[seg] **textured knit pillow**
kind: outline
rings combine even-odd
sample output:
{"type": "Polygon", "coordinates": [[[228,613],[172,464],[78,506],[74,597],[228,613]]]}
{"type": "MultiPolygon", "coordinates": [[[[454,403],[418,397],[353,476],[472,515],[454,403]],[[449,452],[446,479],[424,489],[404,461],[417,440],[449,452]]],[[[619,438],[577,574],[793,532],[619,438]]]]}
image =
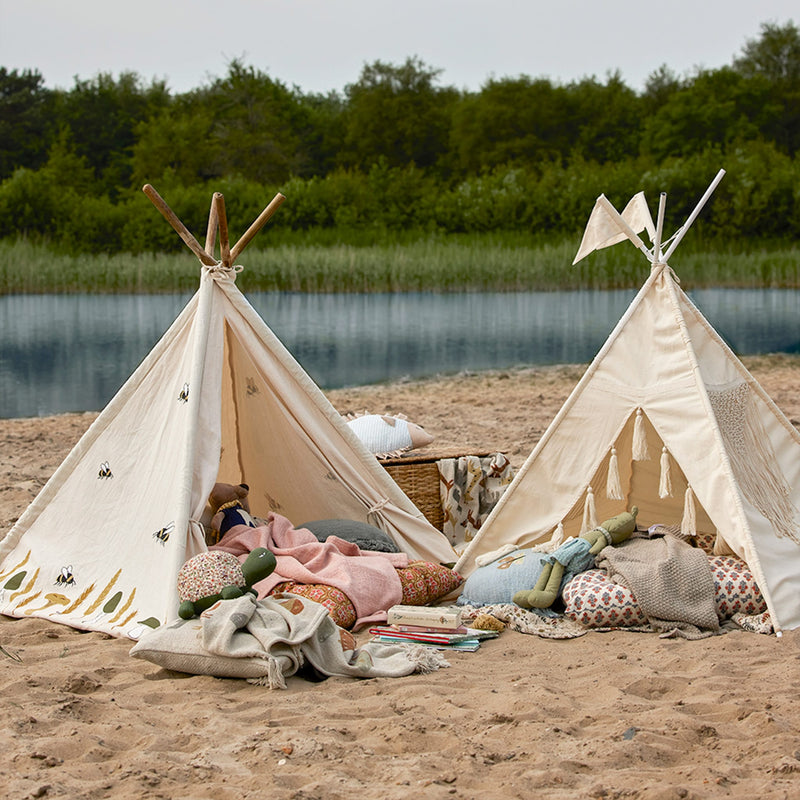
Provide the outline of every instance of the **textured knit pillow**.
{"type": "Polygon", "coordinates": [[[402,585],[402,604],[409,605],[425,605],[433,602],[448,594],[463,583],[463,578],[457,573],[446,567],[435,563],[420,561],[410,563],[407,567],[396,569],[402,585]]]}
{"type": "Polygon", "coordinates": [[[355,609],[347,595],[338,588],[323,584],[303,584],[287,581],[276,585],[269,594],[289,593],[304,597],[325,606],[334,622],[340,627],[346,629],[352,628],[356,621],[357,617],[355,609]]]}

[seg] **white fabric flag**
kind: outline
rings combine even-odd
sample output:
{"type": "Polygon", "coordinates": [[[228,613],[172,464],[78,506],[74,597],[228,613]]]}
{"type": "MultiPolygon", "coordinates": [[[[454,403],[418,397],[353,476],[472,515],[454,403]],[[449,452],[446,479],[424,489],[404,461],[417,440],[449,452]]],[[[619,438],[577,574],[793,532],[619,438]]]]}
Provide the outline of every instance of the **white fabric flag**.
{"type": "MultiPolygon", "coordinates": [[[[574,260],[573,265],[595,250],[605,248],[628,238],[626,231],[621,227],[617,219],[611,215],[602,203],[598,199],[592,211],[578,252],[574,260]]],[[[639,192],[631,198],[623,211],[621,216],[634,232],[638,233],[647,230],[652,242],[655,237],[655,229],[643,192],[639,192]]]]}

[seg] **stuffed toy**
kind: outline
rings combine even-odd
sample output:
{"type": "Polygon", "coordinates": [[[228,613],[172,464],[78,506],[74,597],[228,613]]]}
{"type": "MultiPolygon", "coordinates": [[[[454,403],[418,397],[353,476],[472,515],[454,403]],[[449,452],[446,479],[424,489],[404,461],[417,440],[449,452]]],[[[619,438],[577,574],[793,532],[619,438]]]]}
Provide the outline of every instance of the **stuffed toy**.
{"type": "Polygon", "coordinates": [[[187,620],[203,612],[219,600],[237,598],[248,592],[257,595],[256,590],[252,588],[254,584],[270,575],[274,571],[276,564],[275,555],[265,548],[255,548],[243,563],[230,553],[216,551],[201,553],[188,560],[180,569],[177,580],[177,586],[180,603],[178,613],[180,618],[187,620]]]}
{"type": "Polygon", "coordinates": [[[549,608],[560,593],[565,572],[573,575],[591,568],[594,564],[595,556],[607,545],[617,544],[629,538],[636,529],[636,517],[639,509],[634,505],[630,512],[624,512],[601,523],[598,527],[564,543],[545,560],[542,570],[533,589],[515,592],[512,599],[515,604],[527,609],[536,608],[549,608]]]}
{"type": "Polygon", "coordinates": [[[228,529],[235,525],[244,524],[255,528],[257,524],[251,516],[248,499],[249,487],[245,482],[238,485],[223,483],[216,483],[209,497],[208,504],[208,510],[211,516],[210,525],[210,539],[209,544],[216,544],[228,529]]]}
{"type": "Polygon", "coordinates": [[[348,426],[365,445],[370,452],[380,458],[398,456],[407,451],[427,446],[434,441],[434,437],[417,424],[411,422],[403,415],[380,415],[364,413],[346,416],[348,426]]]}

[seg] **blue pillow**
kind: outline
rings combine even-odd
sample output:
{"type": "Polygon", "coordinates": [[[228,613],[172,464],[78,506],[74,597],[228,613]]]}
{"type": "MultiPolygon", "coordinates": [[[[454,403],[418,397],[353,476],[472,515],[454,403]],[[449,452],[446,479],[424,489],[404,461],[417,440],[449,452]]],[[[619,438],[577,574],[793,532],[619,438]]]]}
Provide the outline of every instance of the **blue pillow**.
{"type": "Polygon", "coordinates": [[[547,554],[527,549],[518,549],[507,554],[490,563],[478,568],[465,581],[457,604],[479,606],[485,605],[511,603],[515,592],[533,589],[546,561],[552,557],[547,554]]]}

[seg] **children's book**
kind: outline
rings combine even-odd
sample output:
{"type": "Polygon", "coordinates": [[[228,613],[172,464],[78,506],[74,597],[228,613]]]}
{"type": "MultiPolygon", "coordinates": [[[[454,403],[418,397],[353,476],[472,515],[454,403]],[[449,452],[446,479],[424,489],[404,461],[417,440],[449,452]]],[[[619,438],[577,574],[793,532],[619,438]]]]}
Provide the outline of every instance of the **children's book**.
{"type": "Polygon", "coordinates": [[[395,625],[411,625],[436,628],[459,628],[462,623],[462,609],[456,606],[442,606],[438,607],[426,606],[394,605],[387,610],[387,623],[395,625]]]}

